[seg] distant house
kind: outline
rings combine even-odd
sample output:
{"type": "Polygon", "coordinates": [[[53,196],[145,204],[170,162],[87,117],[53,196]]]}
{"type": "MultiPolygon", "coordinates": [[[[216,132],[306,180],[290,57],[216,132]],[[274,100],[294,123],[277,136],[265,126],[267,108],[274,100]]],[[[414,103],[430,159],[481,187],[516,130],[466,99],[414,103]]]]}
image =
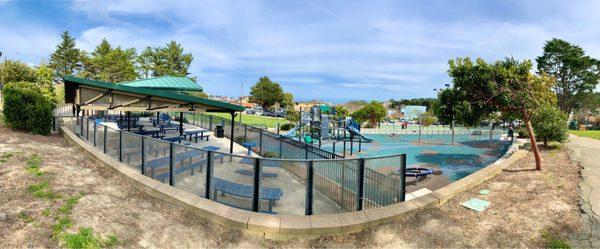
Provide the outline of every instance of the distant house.
{"type": "Polygon", "coordinates": [[[308,110],[309,109],[315,105],[320,105],[324,104],[324,102],[316,100],[314,100],[310,101],[296,102],[294,106],[294,110],[299,111],[300,109],[304,110],[308,110]]]}
{"type": "Polygon", "coordinates": [[[410,105],[406,106],[401,109],[401,113],[402,113],[404,118],[410,120],[418,119],[420,115],[426,112],[427,111],[427,107],[425,106],[417,106],[410,105]]]}

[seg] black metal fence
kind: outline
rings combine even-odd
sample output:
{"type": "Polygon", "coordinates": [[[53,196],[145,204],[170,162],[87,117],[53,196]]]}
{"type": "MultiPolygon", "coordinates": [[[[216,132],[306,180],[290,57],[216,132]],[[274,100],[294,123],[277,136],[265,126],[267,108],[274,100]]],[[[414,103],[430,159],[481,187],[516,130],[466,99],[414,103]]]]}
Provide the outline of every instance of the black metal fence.
{"type": "MultiPolygon", "coordinates": [[[[406,154],[372,158],[343,159],[334,154],[311,146],[305,147],[296,141],[283,139],[275,134],[250,126],[234,123],[235,134],[242,134],[245,141],[256,141],[259,146],[258,152],[262,154],[269,151],[281,158],[261,158],[210,151],[186,145],[164,141],[113,128],[102,120],[85,117],[72,117],[58,116],[58,126],[65,126],[97,149],[139,171],[143,175],[200,196],[232,206],[257,212],[302,215],[349,212],[383,206],[403,201],[405,195],[404,176],[394,178],[379,173],[373,170],[381,165],[399,167],[403,173],[406,166],[406,154]]],[[[226,120],[199,116],[200,125],[193,118],[192,123],[214,130],[217,124],[230,125],[226,120]]]]}

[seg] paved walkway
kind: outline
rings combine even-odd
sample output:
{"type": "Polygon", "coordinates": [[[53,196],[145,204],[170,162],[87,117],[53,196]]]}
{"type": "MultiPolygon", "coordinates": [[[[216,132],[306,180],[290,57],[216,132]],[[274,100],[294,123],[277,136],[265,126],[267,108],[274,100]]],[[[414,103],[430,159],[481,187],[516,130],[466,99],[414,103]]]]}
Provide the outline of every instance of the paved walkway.
{"type": "Polygon", "coordinates": [[[583,229],[582,233],[572,240],[574,248],[600,248],[600,140],[571,135],[567,145],[571,159],[576,162],[582,167],[581,172],[582,180],[579,186],[579,190],[581,214],[583,225],[583,229]]]}

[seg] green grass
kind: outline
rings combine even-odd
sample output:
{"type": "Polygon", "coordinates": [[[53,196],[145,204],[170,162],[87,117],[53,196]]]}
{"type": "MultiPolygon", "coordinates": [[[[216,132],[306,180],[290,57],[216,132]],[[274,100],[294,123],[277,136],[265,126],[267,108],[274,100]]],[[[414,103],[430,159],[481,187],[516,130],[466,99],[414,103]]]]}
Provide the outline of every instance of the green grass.
{"type": "Polygon", "coordinates": [[[27,160],[26,165],[26,171],[36,176],[42,176],[43,174],[43,172],[39,171],[40,166],[42,161],[40,157],[36,154],[34,154],[27,160]]]}
{"type": "Polygon", "coordinates": [[[568,132],[577,136],[583,137],[587,137],[600,140],[600,130],[581,131],[577,130],[571,130],[568,132]]]}
{"type": "Polygon", "coordinates": [[[70,214],[73,208],[78,202],[78,200],[83,196],[81,194],[74,196],[70,197],[59,207],[57,211],[59,214],[63,214],[68,215],[70,214]]]}
{"type": "Polygon", "coordinates": [[[565,240],[554,234],[547,231],[545,231],[542,235],[542,239],[544,240],[546,248],[557,249],[569,249],[572,247],[567,243],[569,242],[565,240]]]}
{"type": "Polygon", "coordinates": [[[0,163],[4,163],[8,161],[13,155],[13,153],[9,152],[5,152],[0,155],[0,163]]]}
{"type": "Polygon", "coordinates": [[[47,199],[56,199],[61,197],[57,194],[53,192],[53,191],[49,186],[49,185],[48,181],[42,181],[42,182],[35,184],[33,184],[28,187],[28,191],[33,194],[33,196],[40,198],[47,199]]]}
{"type": "MultiPolygon", "coordinates": [[[[265,126],[269,128],[276,128],[278,122],[281,126],[283,124],[290,123],[286,119],[282,118],[269,117],[246,114],[242,114],[241,118],[243,124],[255,125],[263,127],[265,126]]],[[[207,113],[207,114],[220,117],[227,119],[231,119],[231,115],[227,113],[207,113]]],[[[238,115],[235,119],[236,122],[239,122],[240,117],[238,115]]],[[[201,118],[197,117],[197,121],[201,118]]]]}
{"type": "Polygon", "coordinates": [[[35,219],[26,213],[27,212],[21,211],[23,212],[18,213],[18,217],[21,219],[26,223],[30,223],[34,221],[35,219]]]}
{"type": "Polygon", "coordinates": [[[67,248],[78,248],[76,249],[85,248],[104,248],[116,246],[118,242],[118,238],[114,235],[110,235],[104,239],[100,236],[94,235],[92,228],[84,227],[79,229],[78,233],[67,233],[63,235],[62,239],[64,243],[67,248]]]}

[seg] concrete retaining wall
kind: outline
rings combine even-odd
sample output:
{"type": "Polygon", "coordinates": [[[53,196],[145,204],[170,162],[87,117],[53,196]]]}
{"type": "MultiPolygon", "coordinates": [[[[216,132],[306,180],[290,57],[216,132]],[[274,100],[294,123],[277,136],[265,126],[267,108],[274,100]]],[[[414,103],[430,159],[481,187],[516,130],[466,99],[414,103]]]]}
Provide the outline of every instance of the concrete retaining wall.
{"type": "Polygon", "coordinates": [[[135,170],[101,152],[77,137],[74,133],[64,127],[60,127],[63,134],[71,143],[80,147],[97,162],[122,175],[136,187],[152,196],[176,205],[180,206],[193,213],[208,220],[248,233],[268,238],[282,239],[304,237],[317,237],[323,235],[358,232],[368,228],[396,221],[407,216],[412,215],[421,210],[442,204],[457,194],[473,187],[495,176],[515,161],[524,157],[528,151],[520,150],[514,144],[507,154],[492,164],[460,180],[426,195],[404,202],[363,211],[338,214],[316,215],[309,216],[277,215],[257,213],[235,208],[197,196],[193,194],[167,185],[144,176],[135,170]]]}

